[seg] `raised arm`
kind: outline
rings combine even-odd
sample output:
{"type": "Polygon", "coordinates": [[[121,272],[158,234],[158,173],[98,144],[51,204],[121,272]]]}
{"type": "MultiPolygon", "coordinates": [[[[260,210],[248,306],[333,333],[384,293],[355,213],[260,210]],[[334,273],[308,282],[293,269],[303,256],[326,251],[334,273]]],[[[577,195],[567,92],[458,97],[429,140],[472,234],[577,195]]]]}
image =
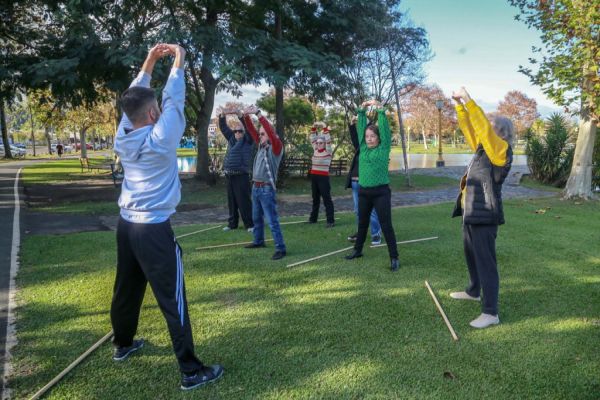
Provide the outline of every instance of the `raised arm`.
{"type": "Polygon", "coordinates": [[[162,113],[152,132],[152,136],[156,141],[165,145],[170,149],[175,149],[179,143],[184,132],[186,123],[184,114],[185,96],[185,80],[183,66],[185,55],[185,51],[181,46],[168,44],[168,53],[174,56],[174,62],[162,95],[162,113]]]}
{"type": "Polygon", "coordinates": [[[471,100],[464,105],[469,114],[469,119],[473,127],[479,141],[482,145],[493,165],[500,166],[504,166],[506,163],[506,154],[508,147],[508,143],[496,134],[491,124],[480,107],[472,100],[471,100]]]}
{"type": "Polygon", "coordinates": [[[322,135],[325,142],[325,149],[328,154],[332,154],[332,148],[331,137],[330,132],[328,127],[326,126],[322,131],[322,135]]]}
{"type": "Polygon", "coordinates": [[[270,122],[258,110],[257,114],[259,121],[267,133],[271,144],[271,148],[273,152],[277,156],[281,154],[283,148],[283,144],[278,136],[270,122]]]}
{"type": "Polygon", "coordinates": [[[245,126],[246,130],[251,137],[254,141],[254,142],[258,144],[259,142],[259,135],[249,114],[244,114],[243,118],[242,118],[244,126],[245,126]]]}
{"type": "Polygon", "coordinates": [[[475,151],[479,143],[473,127],[470,120],[468,112],[462,104],[457,104],[455,107],[457,115],[458,124],[465,137],[466,141],[472,150],[475,151]]]}
{"type": "Polygon", "coordinates": [[[351,121],[353,122],[349,125],[349,129],[350,139],[355,151],[359,149],[359,143],[358,136],[357,132],[356,121],[351,121]]]}
{"type": "Polygon", "coordinates": [[[367,147],[365,140],[365,133],[367,122],[366,109],[361,108],[357,110],[357,134],[358,138],[359,148],[367,147]]]}
{"type": "Polygon", "coordinates": [[[378,124],[380,136],[380,145],[384,149],[391,150],[391,135],[388,118],[387,118],[385,109],[377,109],[378,117],[378,124]]]}
{"type": "Polygon", "coordinates": [[[234,134],[227,124],[226,115],[224,114],[220,114],[219,117],[219,128],[221,132],[228,142],[234,137],[234,134]]]}
{"type": "MultiPolygon", "coordinates": [[[[145,87],[150,87],[151,77],[156,61],[168,54],[167,49],[164,44],[158,44],[150,49],[140,71],[130,84],[130,87],[138,86],[145,87]]],[[[133,129],[133,125],[124,112],[116,132],[133,129]]]]}
{"type": "Polygon", "coordinates": [[[313,125],[310,132],[309,139],[314,150],[316,151],[318,148],[318,146],[316,142],[317,140],[317,129],[316,125],[313,125]]]}

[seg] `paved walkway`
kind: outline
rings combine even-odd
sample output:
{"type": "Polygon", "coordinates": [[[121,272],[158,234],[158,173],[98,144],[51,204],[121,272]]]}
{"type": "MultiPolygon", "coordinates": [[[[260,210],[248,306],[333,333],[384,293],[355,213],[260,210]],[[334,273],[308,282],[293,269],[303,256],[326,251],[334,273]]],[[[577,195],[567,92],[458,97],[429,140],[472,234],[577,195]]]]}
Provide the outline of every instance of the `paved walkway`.
{"type": "MultiPolygon", "coordinates": [[[[413,206],[455,201],[457,194],[457,187],[446,187],[442,188],[423,191],[397,192],[392,192],[392,207],[413,206]]],[[[199,224],[210,223],[225,223],[229,217],[227,207],[214,207],[205,209],[179,212],[172,216],[171,221],[173,225],[199,224]]],[[[529,172],[526,166],[515,166],[503,187],[503,199],[552,196],[556,193],[526,188],[518,185],[522,175],[529,172]]],[[[311,210],[312,200],[310,195],[282,197],[278,199],[278,209],[280,216],[307,216],[311,210]]],[[[418,169],[411,170],[412,174],[439,176],[454,178],[458,181],[465,171],[465,167],[448,167],[446,168],[418,169]]],[[[334,197],[334,204],[336,212],[349,212],[353,210],[353,202],[351,194],[348,189],[348,196],[334,197]]],[[[104,226],[114,230],[118,220],[118,216],[102,216],[101,221],[104,226]]]]}

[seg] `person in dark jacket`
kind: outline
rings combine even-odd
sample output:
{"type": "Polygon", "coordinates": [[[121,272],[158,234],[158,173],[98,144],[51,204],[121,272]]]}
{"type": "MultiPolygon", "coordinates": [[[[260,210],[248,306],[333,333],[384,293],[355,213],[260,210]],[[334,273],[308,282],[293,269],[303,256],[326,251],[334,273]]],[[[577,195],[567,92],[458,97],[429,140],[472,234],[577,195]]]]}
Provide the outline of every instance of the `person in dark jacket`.
{"type": "MultiPolygon", "coordinates": [[[[360,147],[356,125],[356,117],[354,117],[350,126],[349,127],[350,139],[355,151],[347,178],[346,187],[352,189],[354,210],[356,217],[357,225],[358,227],[359,209],[358,211],[359,195],[359,167],[360,147]]],[[[381,244],[381,226],[375,209],[373,208],[370,217],[370,221],[371,245],[377,245],[381,244]]],[[[353,233],[346,238],[351,242],[355,242],[357,238],[358,233],[353,233]]]]}
{"type": "Polygon", "coordinates": [[[227,231],[238,228],[240,214],[245,227],[249,232],[253,231],[251,192],[250,174],[254,143],[252,139],[246,131],[241,111],[234,110],[230,110],[219,115],[219,127],[222,134],[228,142],[228,149],[224,159],[224,170],[226,179],[228,206],[229,212],[228,225],[222,230],[227,231]],[[228,126],[226,114],[237,114],[240,121],[237,126],[232,129],[228,126]]]}
{"type": "Polygon", "coordinates": [[[453,299],[481,301],[482,311],[481,315],[469,324],[475,328],[485,328],[499,323],[498,311],[499,278],[497,266],[495,243],[499,225],[505,224],[502,203],[502,185],[510,170],[512,162],[512,148],[513,126],[509,119],[499,116],[494,119],[493,124],[489,122],[483,111],[471,98],[463,86],[461,89],[453,93],[459,126],[465,137],[466,141],[475,153],[460,183],[460,189],[452,217],[463,216],[463,235],[464,251],[470,279],[470,283],[464,292],[455,292],[450,294],[453,299]]]}

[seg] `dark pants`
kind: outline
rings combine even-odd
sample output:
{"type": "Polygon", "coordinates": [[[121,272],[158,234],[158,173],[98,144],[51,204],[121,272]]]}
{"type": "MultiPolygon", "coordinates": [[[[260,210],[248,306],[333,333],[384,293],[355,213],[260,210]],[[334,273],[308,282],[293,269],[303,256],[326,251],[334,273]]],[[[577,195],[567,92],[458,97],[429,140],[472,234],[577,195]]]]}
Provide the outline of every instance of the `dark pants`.
{"type": "Polygon", "coordinates": [[[310,216],[310,221],[317,222],[320,205],[320,199],[322,196],[326,214],[327,223],[334,223],[334,207],[331,195],[331,188],[329,176],[317,175],[311,174],[312,190],[312,197],[313,201],[312,206],[312,210],[310,216]]]}
{"type": "Polygon", "coordinates": [[[479,225],[463,224],[463,231],[464,251],[470,279],[470,283],[466,290],[469,295],[476,297],[480,296],[482,291],[482,312],[487,314],[498,315],[499,277],[497,267],[495,244],[498,229],[498,225],[479,225]]]}
{"type": "Polygon", "coordinates": [[[131,223],[120,218],[117,229],[117,268],[111,310],[111,318],[114,334],[113,343],[117,346],[130,346],[136,333],[140,311],[148,281],[167,323],[172,343],[181,371],[187,373],[192,373],[201,369],[204,365],[195,357],[192,332],[188,313],[183,274],[182,251],[175,238],[168,220],[162,223],[152,224],[131,223]]]}
{"type": "Polygon", "coordinates": [[[375,209],[387,244],[389,256],[393,259],[398,258],[398,254],[395,233],[392,225],[391,214],[391,191],[388,185],[382,185],[370,188],[359,187],[359,220],[357,240],[354,247],[357,251],[362,252],[363,246],[365,242],[372,210],[375,209]]]}
{"type": "Polygon", "coordinates": [[[241,214],[242,220],[246,229],[253,227],[252,215],[251,192],[251,183],[249,174],[226,175],[227,187],[227,193],[229,213],[228,225],[230,229],[235,229],[238,227],[239,219],[239,214],[241,214]]]}

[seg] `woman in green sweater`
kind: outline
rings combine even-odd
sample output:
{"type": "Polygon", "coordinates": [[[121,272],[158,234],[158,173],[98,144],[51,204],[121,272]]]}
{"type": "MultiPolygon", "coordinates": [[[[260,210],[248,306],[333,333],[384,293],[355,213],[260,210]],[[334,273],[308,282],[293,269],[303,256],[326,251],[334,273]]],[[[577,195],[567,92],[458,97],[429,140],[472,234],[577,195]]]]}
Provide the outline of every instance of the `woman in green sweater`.
{"type": "Polygon", "coordinates": [[[357,130],[360,148],[359,161],[359,221],[357,238],[353,253],[345,257],[349,260],[362,256],[362,251],[369,225],[369,221],[372,210],[376,210],[387,245],[391,263],[391,270],[396,272],[399,268],[399,264],[396,240],[391,218],[391,194],[388,171],[391,146],[391,136],[388,122],[385,112],[377,101],[372,100],[363,103],[358,112],[357,130]],[[377,125],[367,125],[367,120],[365,106],[377,106],[378,121],[377,125]]]}

